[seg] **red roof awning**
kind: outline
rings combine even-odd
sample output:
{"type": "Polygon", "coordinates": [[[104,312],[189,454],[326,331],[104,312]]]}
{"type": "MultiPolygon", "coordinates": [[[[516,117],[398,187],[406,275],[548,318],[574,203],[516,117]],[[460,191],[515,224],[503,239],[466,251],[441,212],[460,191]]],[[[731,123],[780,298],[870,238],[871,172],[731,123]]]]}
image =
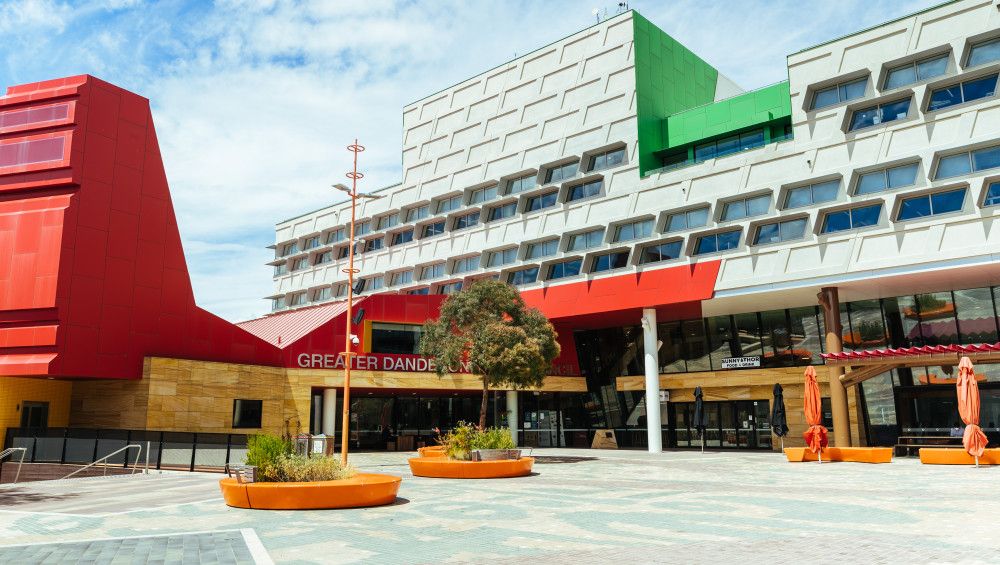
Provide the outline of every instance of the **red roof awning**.
{"type": "Polygon", "coordinates": [[[958,354],[995,353],[1000,352],[1000,343],[992,344],[948,345],[934,345],[903,348],[892,348],[852,351],[837,353],[825,353],[821,355],[825,360],[834,361],[841,361],[883,359],[889,360],[916,356],[947,354],[958,354]]]}
{"type": "MultiPolygon", "coordinates": [[[[241,328],[258,337],[280,348],[285,348],[324,324],[346,312],[347,308],[347,300],[341,301],[274,314],[236,324],[241,328]]],[[[354,299],[354,307],[364,301],[366,297],[354,299]]]]}

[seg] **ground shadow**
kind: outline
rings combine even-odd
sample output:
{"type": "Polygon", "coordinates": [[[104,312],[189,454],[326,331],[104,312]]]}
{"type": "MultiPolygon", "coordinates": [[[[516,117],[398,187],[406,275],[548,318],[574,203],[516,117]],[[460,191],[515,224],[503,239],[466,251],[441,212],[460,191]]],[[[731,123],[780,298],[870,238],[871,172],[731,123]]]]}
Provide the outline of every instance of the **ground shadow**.
{"type": "Polygon", "coordinates": [[[35,492],[21,488],[5,488],[0,490],[0,508],[8,508],[13,506],[32,503],[61,501],[78,497],[79,493],[54,494],[50,493],[35,492]]]}
{"type": "Polygon", "coordinates": [[[566,464],[597,460],[597,457],[567,456],[534,456],[535,462],[539,464],[566,464]]]}

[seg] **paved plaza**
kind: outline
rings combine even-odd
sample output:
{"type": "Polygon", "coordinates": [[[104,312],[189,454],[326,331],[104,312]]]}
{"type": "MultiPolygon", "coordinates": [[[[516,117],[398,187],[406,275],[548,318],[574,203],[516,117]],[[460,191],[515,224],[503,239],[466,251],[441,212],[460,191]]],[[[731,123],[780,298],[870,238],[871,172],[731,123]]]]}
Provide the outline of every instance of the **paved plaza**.
{"type": "Polygon", "coordinates": [[[398,503],[388,507],[334,511],[273,512],[232,509],[222,503],[215,474],[172,473],[72,480],[0,487],[0,563],[440,563],[444,562],[653,563],[722,563],[735,561],[781,563],[994,563],[1000,544],[1000,502],[995,494],[1000,468],[923,466],[915,459],[899,459],[889,465],[788,463],[779,454],[757,453],[600,451],[535,450],[537,475],[518,479],[484,480],[438,480],[412,477],[403,453],[357,454],[352,460],[360,469],[403,475],[398,503]]]}

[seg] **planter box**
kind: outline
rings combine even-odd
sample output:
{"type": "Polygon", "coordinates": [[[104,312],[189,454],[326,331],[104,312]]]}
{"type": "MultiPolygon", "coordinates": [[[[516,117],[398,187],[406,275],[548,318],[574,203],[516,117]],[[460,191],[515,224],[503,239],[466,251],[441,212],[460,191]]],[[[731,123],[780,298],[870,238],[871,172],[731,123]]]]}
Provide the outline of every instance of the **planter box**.
{"type": "Polygon", "coordinates": [[[401,481],[401,477],[379,474],[365,474],[361,473],[347,479],[331,481],[301,482],[270,482],[238,483],[233,477],[220,480],[220,487],[226,504],[233,507],[251,509],[289,510],[351,508],[385,505],[395,501],[401,481]]]}
{"type": "Polygon", "coordinates": [[[483,450],[473,450],[470,455],[471,461],[489,461],[512,460],[517,460],[521,458],[521,449],[485,449],[483,450]]]}
{"type": "Polygon", "coordinates": [[[523,457],[517,460],[469,461],[450,460],[444,457],[419,457],[408,459],[412,474],[419,477],[463,479],[476,479],[507,478],[531,475],[534,459],[530,457],[523,457]]]}

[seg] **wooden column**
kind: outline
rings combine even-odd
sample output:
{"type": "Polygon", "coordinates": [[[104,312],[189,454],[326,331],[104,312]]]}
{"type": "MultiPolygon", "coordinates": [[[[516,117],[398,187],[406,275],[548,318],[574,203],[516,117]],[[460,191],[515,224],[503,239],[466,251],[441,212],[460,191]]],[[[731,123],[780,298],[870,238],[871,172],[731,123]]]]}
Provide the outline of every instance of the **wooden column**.
{"type": "MultiPolygon", "coordinates": [[[[840,379],[844,372],[844,368],[840,366],[828,365],[830,394],[834,432],[834,445],[838,447],[846,447],[851,446],[850,422],[846,389],[840,379]]],[[[831,353],[842,353],[842,327],[841,323],[838,291],[837,287],[824,287],[817,296],[823,311],[826,330],[826,352],[831,353]]]]}

